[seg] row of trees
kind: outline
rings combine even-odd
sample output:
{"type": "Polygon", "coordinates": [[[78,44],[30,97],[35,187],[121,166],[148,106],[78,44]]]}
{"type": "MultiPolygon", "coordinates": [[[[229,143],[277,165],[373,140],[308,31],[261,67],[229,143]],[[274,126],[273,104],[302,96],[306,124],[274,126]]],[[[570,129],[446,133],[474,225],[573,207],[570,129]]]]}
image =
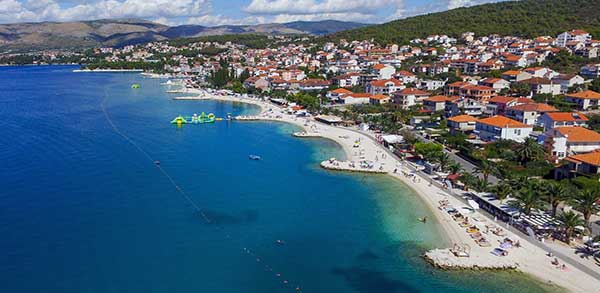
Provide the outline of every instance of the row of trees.
{"type": "MultiPolygon", "coordinates": [[[[471,173],[467,172],[462,173],[460,179],[467,187],[482,192],[493,192],[495,196],[501,203],[510,197],[509,204],[529,215],[533,209],[549,209],[552,215],[558,218],[562,223],[567,242],[571,239],[577,226],[591,226],[590,220],[592,215],[597,209],[596,202],[600,201],[600,187],[596,185],[586,185],[566,180],[560,181],[541,179],[536,179],[525,176],[507,176],[492,187],[489,182],[489,176],[500,174],[498,165],[486,159],[482,161],[471,173]],[[559,214],[557,212],[560,205],[570,205],[580,212],[566,211],[559,214]]],[[[462,172],[461,166],[452,160],[447,153],[443,153],[443,148],[441,144],[425,142],[415,142],[414,147],[415,153],[432,163],[437,163],[440,170],[456,174],[462,172]]],[[[523,164],[543,157],[543,150],[539,150],[539,145],[533,141],[526,140],[525,142],[518,145],[515,151],[518,156],[518,160],[523,164]]]]}

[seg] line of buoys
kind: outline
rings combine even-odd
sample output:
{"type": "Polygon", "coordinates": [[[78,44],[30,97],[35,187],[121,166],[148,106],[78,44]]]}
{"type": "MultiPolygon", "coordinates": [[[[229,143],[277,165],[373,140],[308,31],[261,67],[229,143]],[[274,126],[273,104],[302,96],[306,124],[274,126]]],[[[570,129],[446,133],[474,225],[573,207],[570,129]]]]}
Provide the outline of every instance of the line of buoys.
{"type": "MultiPolygon", "coordinates": [[[[161,165],[160,161],[155,159],[138,144],[127,135],[119,129],[111,118],[106,109],[105,103],[108,98],[108,93],[105,87],[105,96],[101,103],[101,107],[104,114],[113,131],[123,138],[141,153],[167,178],[170,183],[178,192],[201,216],[205,222],[209,224],[213,222],[193,199],[184,191],[161,165]]],[[[262,263],[262,258],[245,247],[242,250],[255,258],[257,263],[262,263]]],[[[272,267],[265,264],[264,268],[269,271],[273,271],[272,267]]],[[[295,292],[301,292],[299,285],[295,287],[295,292]]],[[[289,281],[284,279],[283,286],[287,285],[289,281]]],[[[226,233],[226,238],[231,239],[230,234],[226,233]]],[[[277,277],[281,277],[281,273],[277,273],[277,277]]],[[[214,115],[211,116],[214,120],[214,115]]]]}

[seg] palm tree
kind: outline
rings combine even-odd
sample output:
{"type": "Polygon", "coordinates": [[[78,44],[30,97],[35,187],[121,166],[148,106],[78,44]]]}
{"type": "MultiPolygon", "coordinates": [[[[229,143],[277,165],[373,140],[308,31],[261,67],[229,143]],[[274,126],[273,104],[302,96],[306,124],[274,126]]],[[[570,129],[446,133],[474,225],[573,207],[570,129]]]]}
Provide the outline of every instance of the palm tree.
{"type": "Polygon", "coordinates": [[[556,215],[557,207],[561,202],[566,201],[571,197],[570,190],[561,182],[552,181],[548,183],[544,189],[544,193],[546,201],[551,205],[552,215],[554,218],[556,215]]]}
{"type": "Polygon", "coordinates": [[[567,244],[570,244],[570,241],[572,237],[575,227],[584,225],[585,221],[582,219],[580,215],[572,211],[562,213],[559,218],[560,221],[562,221],[563,228],[565,229],[565,233],[567,244]]]}
{"type": "Polygon", "coordinates": [[[589,223],[590,218],[595,208],[595,203],[600,200],[600,193],[595,189],[585,189],[576,193],[574,200],[575,204],[575,208],[583,214],[585,222],[589,223]]]}
{"type": "Polygon", "coordinates": [[[544,156],[544,152],[543,148],[539,145],[535,139],[528,137],[517,147],[516,152],[518,159],[521,164],[529,162],[538,159],[542,158],[544,156]]]}
{"type": "Polygon", "coordinates": [[[502,203],[504,199],[505,199],[513,192],[513,188],[508,181],[504,180],[494,186],[493,190],[495,193],[495,197],[502,203]]]}
{"type": "Polygon", "coordinates": [[[462,167],[459,163],[453,162],[449,164],[448,169],[452,174],[457,174],[462,171],[462,167]]]}
{"type": "Polygon", "coordinates": [[[522,189],[515,193],[515,198],[519,206],[525,214],[530,214],[532,208],[538,207],[543,203],[541,194],[539,191],[537,183],[529,183],[522,189]]]}
{"type": "Polygon", "coordinates": [[[441,171],[443,172],[444,171],[448,168],[449,164],[453,162],[449,155],[447,153],[443,153],[443,151],[436,159],[437,162],[439,163],[441,171]]]}
{"type": "Polygon", "coordinates": [[[459,179],[467,188],[474,188],[478,179],[477,177],[470,173],[464,173],[463,175],[462,173],[459,179]]]}
{"type": "Polygon", "coordinates": [[[483,180],[488,183],[488,178],[491,174],[495,173],[495,166],[489,163],[489,161],[485,160],[484,159],[479,166],[475,167],[474,171],[476,174],[480,174],[483,176],[483,180]]]}
{"type": "Polygon", "coordinates": [[[485,180],[475,177],[475,181],[473,187],[476,191],[483,192],[487,192],[489,189],[489,183],[485,180]]]}

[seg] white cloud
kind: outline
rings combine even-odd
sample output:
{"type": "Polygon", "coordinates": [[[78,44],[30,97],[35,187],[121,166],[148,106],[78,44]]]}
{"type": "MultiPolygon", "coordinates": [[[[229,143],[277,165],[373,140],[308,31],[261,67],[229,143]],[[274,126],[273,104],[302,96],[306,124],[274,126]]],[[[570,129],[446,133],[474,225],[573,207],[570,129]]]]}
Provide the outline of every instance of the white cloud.
{"type": "Polygon", "coordinates": [[[286,14],[291,15],[314,14],[343,13],[373,13],[381,9],[393,9],[397,6],[403,3],[403,0],[372,0],[368,1],[360,0],[324,0],[320,1],[314,0],[253,0],[244,10],[251,14],[276,15],[281,15],[286,14]]]}
{"type": "Polygon", "coordinates": [[[23,4],[14,0],[0,0],[0,22],[44,21],[48,20],[55,21],[85,20],[105,18],[149,18],[153,19],[160,18],[191,17],[205,15],[211,11],[210,0],[102,0],[65,8],[60,7],[54,0],[30,0],[23,4]]]}

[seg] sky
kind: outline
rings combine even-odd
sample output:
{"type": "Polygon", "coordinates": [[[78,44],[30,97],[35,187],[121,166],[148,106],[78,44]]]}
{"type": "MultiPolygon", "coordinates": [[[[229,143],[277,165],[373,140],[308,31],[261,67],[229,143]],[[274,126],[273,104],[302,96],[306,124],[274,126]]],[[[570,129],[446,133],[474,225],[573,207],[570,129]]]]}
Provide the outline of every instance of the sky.
{"type": "Polygon", "coordinates": [[[14,23],[48,21],[70,21],[124,18],[140,18],[168,25],[194,24],[212,26],[228,24],[251,24],[294,21],[301,20],[318,20],[331,19],[369,23],[381,23],[406,17],[491,2],[497,2],[503,0],[0,0],[0,23],[14,23]]]}

